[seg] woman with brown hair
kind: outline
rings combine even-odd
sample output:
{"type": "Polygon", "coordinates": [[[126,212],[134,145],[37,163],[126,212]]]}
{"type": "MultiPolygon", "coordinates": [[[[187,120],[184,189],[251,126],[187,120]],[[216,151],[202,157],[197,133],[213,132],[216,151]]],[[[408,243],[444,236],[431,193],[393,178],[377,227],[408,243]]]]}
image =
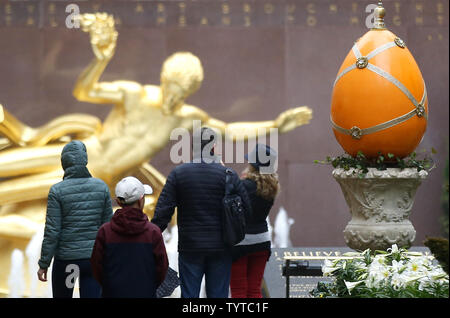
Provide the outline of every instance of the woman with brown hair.
{"type": "Polygon", "coordinates": [[[245,156],[249,164],[243,172],[243,183],[251,200],[253,214],[247,222],[245,238],[232,249],[233,260],[230,287],[232,298],[261,298],[261,284],[266,264],[271,254],[271,239],[268,229],[267,218],[280,188],[277,174],[273,168],[277,156],[275,151],[267,145],[257,144],[254,150],[249,154],[245,156]]]}

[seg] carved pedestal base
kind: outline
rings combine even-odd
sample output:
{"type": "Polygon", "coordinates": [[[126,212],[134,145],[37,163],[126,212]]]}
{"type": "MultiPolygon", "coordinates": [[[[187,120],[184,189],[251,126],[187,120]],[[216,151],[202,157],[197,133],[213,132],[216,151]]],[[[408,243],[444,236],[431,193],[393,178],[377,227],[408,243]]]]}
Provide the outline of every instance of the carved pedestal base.
{"type": "Polygon", "coordinates": [[[429,174],[425,171],[418,172],[414,167],[401,170],[397,168],[389,168],[380,172],[374,168],[370,168],[368,173],[362,179],[358,175],[358,171],[352,169],[348,171],[338,168],[333,171],[333,176],[340,185],[352,216],[344,231],[344,237],[347,245],[351,248],[357,250],[364,250],[368,248],[375,250],[385,250],[395,244],[401,247],[409,248],[414,240],[416,232],[412,224],[408,219],[414,202],[415,193],[421,182],[429,174]]]}

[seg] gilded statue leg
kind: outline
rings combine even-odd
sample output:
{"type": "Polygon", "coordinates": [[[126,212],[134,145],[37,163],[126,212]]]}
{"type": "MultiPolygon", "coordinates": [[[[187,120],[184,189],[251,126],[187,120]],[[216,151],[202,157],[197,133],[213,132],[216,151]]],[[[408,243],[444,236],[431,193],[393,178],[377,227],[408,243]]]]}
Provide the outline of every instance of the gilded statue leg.
{"type": "Polygon", "coordinates": [[[0,153],[0,178],[18,176],[28,174],[34,174],[47,172],[56,170],[61,168],[60,156],[64,144],[57,144],[53,145],[49,145],[40,147],[28,147],[8,149],[2,150],[0,153]]]}
{"type": "Polygon", "coordinates": [[[42,146],[52,141],[62,138],[66,138],[65,142],[71,141],[71,136],[77,139],[81,139],[100,132],[101,128],[101,122],[99,118],[88,114],[76,114],[64,115],[57,118],[38,128],[33,128],[26,125],[20,121],[11,114],[0,104],[0,133],[9,141],[9,145],[5,145],[7,140],[0,142],[0,146],[3,145],[0,149],[4,148],[10,145],[16,145],[21,147],[30,146],[42,146]]]}
{"type": "Polygon", "coordinates": [[[47,198],[37,200],[27,201],[10,204],[2,205],[0,209],[0,240],[6,239],[7,240],[28,242],[28,241],[45,222],[47,201],[47,198]]]}
{"type": "Polygon", "coordinates": [[[89,136],[99,133],[102,127],[100,119],[98,117],[86,114],[71,114],[69,115],[64,115],[52,120],[45,125],[35,129],[35,135],[27,142],[31,146],[42,146],[54,140],[57,140],[61,138],[68,139],[63,142],[68,142],[74,139],[83,139],[89,136]]]}
{"type": "MultiPolygon", "coordinates": [[[[45,199],[47,198],[50,187],[54,184],[61,181],[64,174],[64,172],[60,167],[59,169],[46,173],[37,174],[5,180],[0,183],[0,206],[3,206],[0,210],[0,217],[2,214],[2,209],[5,204],[9,204],[38,199],[45,199]]],[[[16,211],[20,213],[20,210],[16,211]]]]}

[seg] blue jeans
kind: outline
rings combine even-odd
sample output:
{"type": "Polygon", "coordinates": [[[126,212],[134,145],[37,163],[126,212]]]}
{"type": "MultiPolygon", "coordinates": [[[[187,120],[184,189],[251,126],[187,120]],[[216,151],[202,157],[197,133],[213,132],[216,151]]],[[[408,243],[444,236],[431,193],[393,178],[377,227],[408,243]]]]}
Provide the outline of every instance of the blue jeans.
{"type": "Polygon", "coordinates": [[[205,282],[206,294],[208,298],[228,298],[231,272],[232,258],[230,253],[195,253],[179,252],[179,271],[181,286],[181,298],[198,298],[200,293],[201,284],[203,276],[205,275],[205,282]]]}
{"type": "Polygon", "coordinates": [[[73,294],[73,286],[76,279],[79,279],[80,298],[99,298],[101,295],[101,287],[92,274],[90,259],[72,260],[54,260],[52,271],[52,286],[53,298],[72,298],[73,294]],[[79,277],[75,275],[79,273],[79,277]]]}

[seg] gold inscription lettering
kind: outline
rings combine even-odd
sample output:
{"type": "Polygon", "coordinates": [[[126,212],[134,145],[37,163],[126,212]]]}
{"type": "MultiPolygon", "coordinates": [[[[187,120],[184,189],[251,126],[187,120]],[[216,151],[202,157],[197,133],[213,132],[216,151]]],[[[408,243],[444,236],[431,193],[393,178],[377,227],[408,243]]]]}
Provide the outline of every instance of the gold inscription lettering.
{"type": "Polygon", "coordinates": [[[415,8],[416,6],[416,11],[421,12],[423,12],[423,4],[421,3],[416,3],[415,8]]]}
{"type": "Polygon", "coordinates": [[[296,8],[295,4],[290,4],[286,6],[286,12],[290,14],[294,13],[296,8]]]}
{"type": "Polygon", "coordinates": [[[33,18],[32,17],[28,17],[27,20],[26,25],[28,26],[30,26],[34,25],[35,22],[33,18]]]}
{"type": "Polygon", "coordinates": [[[353,17],[350,17],[350,23],[351,25],[355,25],[359,24],[359,18],[355,16],[351,16],[353,17]]]}
{"type": "Polygon", "coordinates": [[[162,25],[166,23],[166,18],[162,16],[158,16],[156,21],[157,25],[162,25]]]}
{"type": "Polygon", "coordinates": [[[317,13],[316,12],[315,8],[314,3],[309,3],[306,8],[308,13],[313,14],[317,13]]]}
{"type": "Polygon", "coordinates": [[[180,15],[178,21],[179,26],[181,27],[185,27],[186,25],[186,17],[184,15],[180,15]]]}
{"type": "Polygon", "coordinates": [[[6,14],[8,14],[6,15],[12,14],[12,8],[11,4],[5,4],[5,9],[4,9],[6,14]]]}
{"type": "Polygon", "coordinates": [[[222,19],[222,24],[225,25],[230,25],[231,21],[230,17],[228,16],[223,16],[222,19]]]}
{"type": "Polygon", "coordinates": [[[8,15],[6,16],[5,17],[5,22],[7,26],[10,26],[12,22],[12,16],[8,15]]]}
{"type": "Polygon", "coordinates": [[[49,4],[48,9],[48,13],[50,14],[54,14],[56,11],[56,7],[54,3],[50,3],[52,4],[49,4]]]}
{"type": "Polygon", "coordinates": [[[48,13],[53,14],[56,12],[56,7],[54,3],[50,3],[48,6],[48,13]]]}
{"type": "Polygon", "coordinates": [[[307,25],[311,27],[313,27],[317,24],[317,20],[315,16],[311,15],[307,17],[307,25]]]}
{"type": "Polygon", "coordinates": [[[246,13],[250,13],[251,11],[251,7],[248,3],[244,3],[243,6],[243,11],[246,13]]]}
{"type": "Polygon", "coordinates": [[[274,7],[272,3],[266,3],[264,6],[264,12],[267,14],[272,14],[274,11],[274,7]]]}
{"type": "Polygon", "coordinates": [[[423,25],[423,16],[417,16],[419,17],[415,17],[415,21],[416,25],[423,25]]]}
{"type": "Polygon", "coordinates": [[[144,8],[143,8],[142,4],[138,3],[135,8],[135,12],[138,13],[142,13],[144,12],[144,8]]]}
{"type": "Polygon", "coordinates": [[[54,16],[50,16],[49,18],[50,22],[50,26],[53,27],[57,27],[58,25],[57,21],[56,23],[56,18],[54,16]]]}
{"type": "Polygon", "coordinates": [[[222,6],[222,13],[225,14],[229,14],[230,12],[230,8],[228,4],[227,3],[223,3],[222,6]]]}
{"type": "Polygon", "coordinates": [[[333,13],[337,13],[337,5],[335,4],[330,4],[329,8],[329,12],[335,14],[333,13]]]}
{"type": "Polygon", "coordinates": [[[247,27],[251,26],[251,20],[249,16],[244,16],[244,26],[247,27]]]}
{"type": "Polygon", "coordinates": [[[290,24],[294,23],[295,19],[296,18],[292,15],[288,15],[286,18],[288,23],[290,23],[290,24]]]}
{"type": "Polygon", "coordinates": [[[4,10],[6,15],[5,18],[5,22],[7,26],[10,26],[12,22],[12,15],[11,17],[12,12],[12,8],[10,4],[5,4],[4,10]]]}

